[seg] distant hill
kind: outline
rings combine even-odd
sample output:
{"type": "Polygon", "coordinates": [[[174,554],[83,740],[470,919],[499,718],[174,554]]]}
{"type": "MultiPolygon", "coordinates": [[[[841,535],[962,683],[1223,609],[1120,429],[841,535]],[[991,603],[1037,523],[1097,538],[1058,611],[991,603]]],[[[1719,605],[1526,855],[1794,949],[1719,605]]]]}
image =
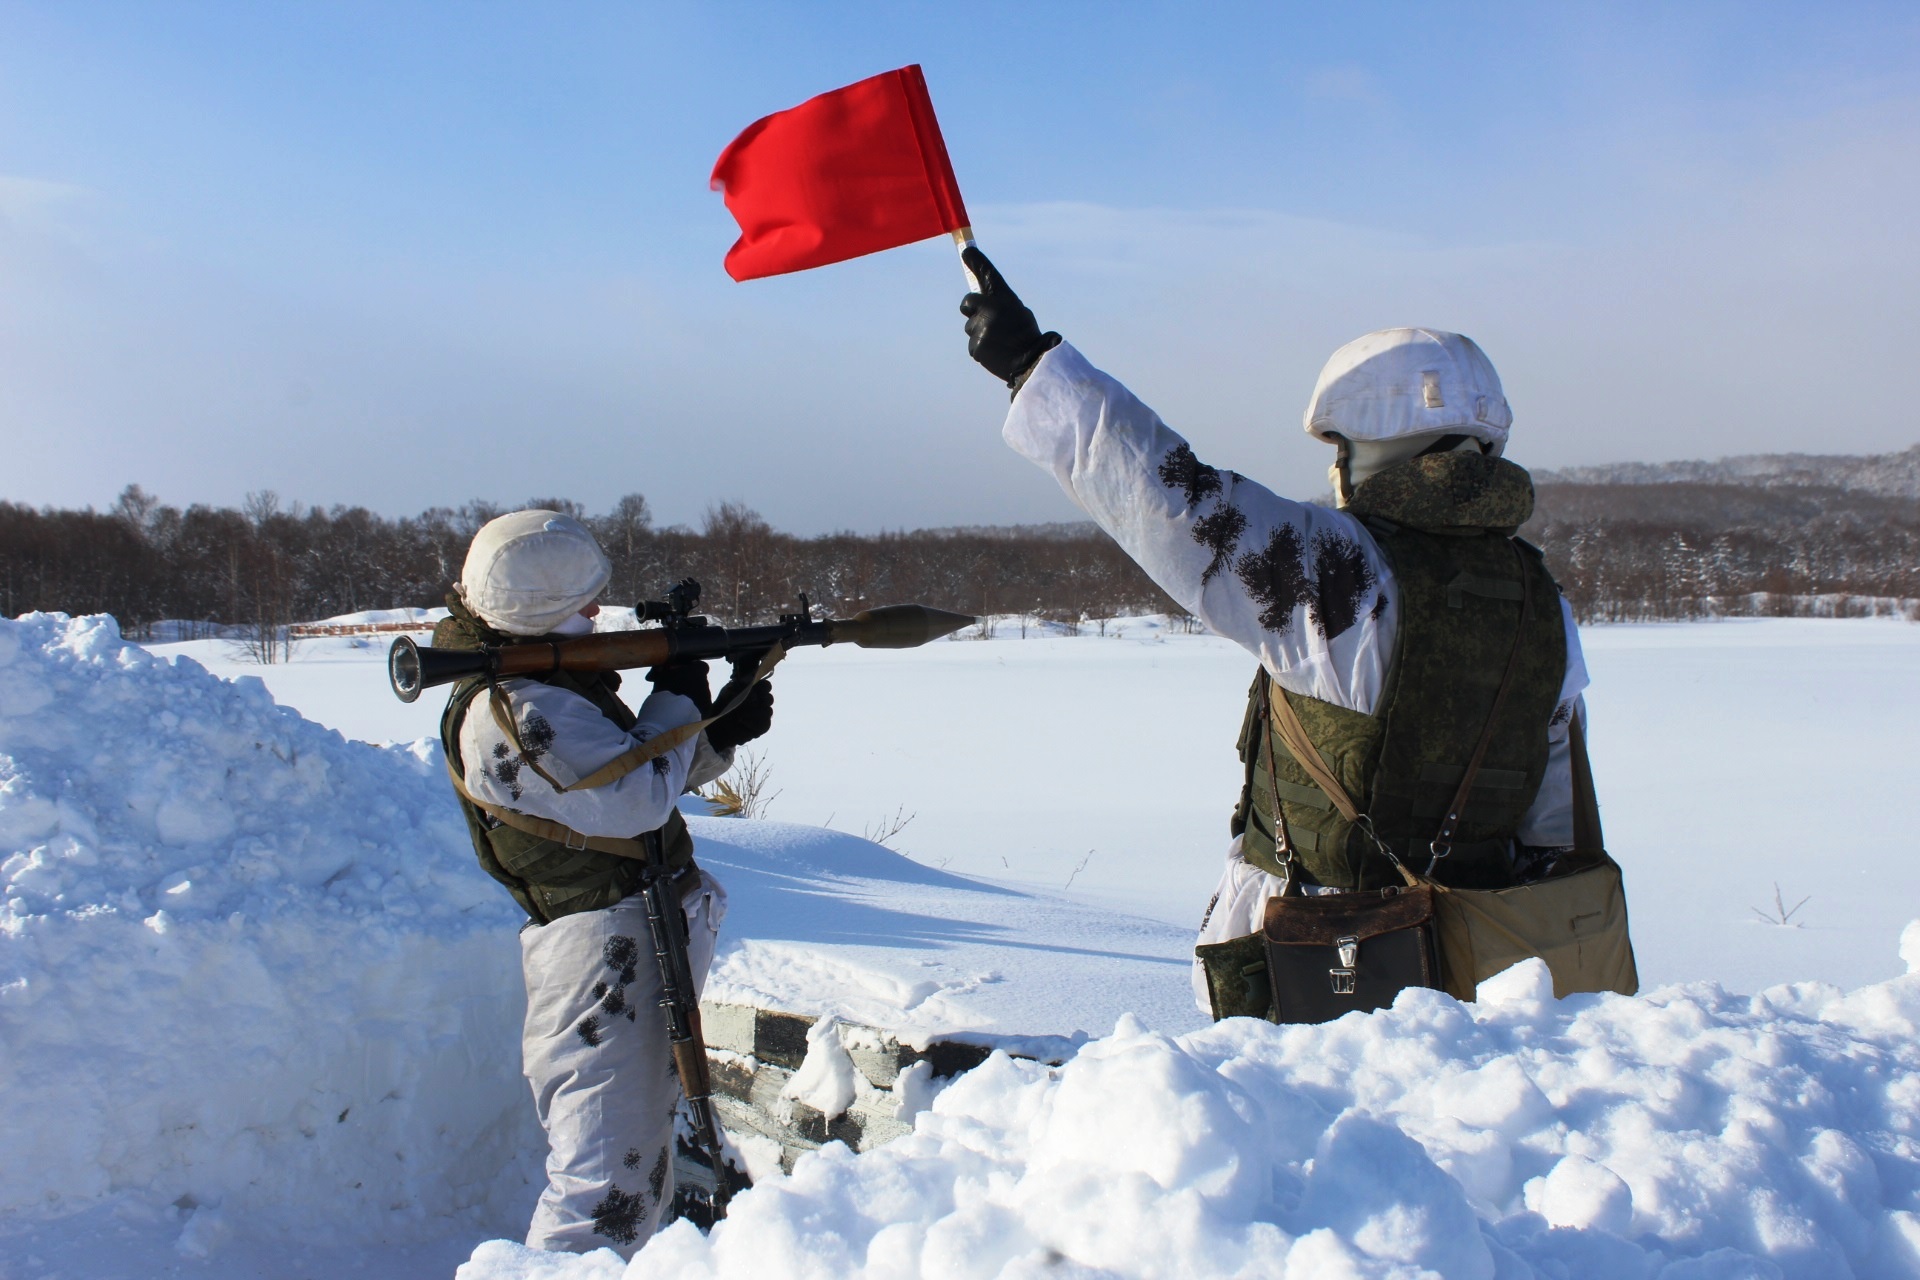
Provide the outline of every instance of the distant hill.
{"type": "Polygon", "coordinates": [[[1866,456],[1754,455],[1708,462],[1632,463],[1536,472],[1536,512],[1521,533],[1541,547],[1580,619],[1618,621],[1747,613],[1920,615],[1920,446],[1898,453],[1866,456]]]}
{"type": "Polygon", "coordinates": [[[1715,461],[1682,461],[1658,463],[1623,463],[1533,472],[1540,485],[1649,485],[1682,484],[1735,485],[1767,489],[1822,489],[1871,494],[1889,498],[1920,500],[1920,444],[1898,453],[1868,455],[1757,454],[1723,458],[1715,461]]]}
{"type": "Polygon", "coordinates": [[[1523,531],[1531,539],[1543,524],[1597,521],[1634,524],[1654,524],[1707,536],[1740,528],[1771,529],[1780,532],[1822,521],[1836,521],[1855,528],[1890,523],[1920,525],[1920,499],[1828,484],[1707,481],[1684,479],[1596,482],[1569,482],[1536,476],[1536,514],[1523,531]]]}

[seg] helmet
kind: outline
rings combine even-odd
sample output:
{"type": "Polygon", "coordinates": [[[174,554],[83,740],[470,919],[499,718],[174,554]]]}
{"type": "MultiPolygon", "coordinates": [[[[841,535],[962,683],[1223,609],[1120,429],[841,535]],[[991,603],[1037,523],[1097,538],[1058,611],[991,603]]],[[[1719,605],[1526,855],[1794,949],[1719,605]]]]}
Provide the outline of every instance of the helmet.
{"type": "Polygon", "coordinates": [[[1356,443],[1384,442],[1413,436],[1466,435],[1482,441],[1497,456],[1508,438],[1512,415],[1493,366],[1474,341],[1460,334],[1422,328],[1393,328],[1372,332],[1339,348],[1324,366],[1303,419],[1306,432],[1330,443],[1337,438],[1356,443]]]}
{"type": "Polygon", "coordinates": [[[588,529],[573,517],[549,510],[529,508],[492,519],[476,533],[466,558],[458,587],[459,595],[480,619],[496,629],[514,635],[545,635],[598,597],[611,575],[611,565],[588,529]]]}

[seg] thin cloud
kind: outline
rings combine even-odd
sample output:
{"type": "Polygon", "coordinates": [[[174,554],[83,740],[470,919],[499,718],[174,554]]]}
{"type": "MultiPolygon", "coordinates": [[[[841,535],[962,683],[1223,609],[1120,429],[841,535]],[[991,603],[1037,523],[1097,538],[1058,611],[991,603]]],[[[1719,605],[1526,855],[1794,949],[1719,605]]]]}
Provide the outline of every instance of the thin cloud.
{"type": "Polygon", "coordinates": [[[1361,66],[1349,64],[1314,69],[1300,79],[1302,95],[1315,100],[1356,104],[1382,110],[1390,105],[1390,99],[1378,77],[1361,66]]]}
{"type": "Polygon", "coordinates": [[[45,226],[60,225],[62,212],[68,210],[92,194],[89,188],[70,183],[18,175],[0,174],[0,218],[17,223],[29,222],[45,226]]]}

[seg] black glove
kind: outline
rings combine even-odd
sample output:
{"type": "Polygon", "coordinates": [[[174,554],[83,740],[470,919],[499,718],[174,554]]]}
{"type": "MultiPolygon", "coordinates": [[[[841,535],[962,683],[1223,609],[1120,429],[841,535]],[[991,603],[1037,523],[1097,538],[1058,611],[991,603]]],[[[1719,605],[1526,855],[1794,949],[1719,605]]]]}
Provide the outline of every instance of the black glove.
{"type": "Polygon", "coordinates": [[[696,659],[680,658],[651,669],[647,678],[659,691],[679,694],[693,700],[702,718],[710,715],[713,705],[709,689],[707,663],[696,659]]]}
{"type": "Polygon", "coordinates": [[[770,730],[773,711],[773,696],[770,681],[763,681],[754,685],[738,707],[707,728],[706,733],[709,743],[716,751],[725,752],[765,734],[770,730]]]}
{"type": "Polygon", "coordinates": [[[1033,314],[1007,285],[994,266],[977,247],[969,247],[962,252],[962,261],[978,283],[978,292],[968,293],[960,304],[960,312],[968,318],[965,328],[969,338],[969,356],[1016,390],[1043,354],[1061,341],[1059,333],[1041,332],[1033,314]]]}

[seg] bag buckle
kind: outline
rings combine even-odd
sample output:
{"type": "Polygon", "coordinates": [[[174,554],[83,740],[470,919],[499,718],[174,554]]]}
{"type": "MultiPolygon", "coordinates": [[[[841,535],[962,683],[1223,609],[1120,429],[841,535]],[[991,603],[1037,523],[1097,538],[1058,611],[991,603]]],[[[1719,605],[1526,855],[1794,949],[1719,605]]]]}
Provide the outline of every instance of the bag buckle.
{"type": "Polygon", "coordinates": [[[1338,938],[1336,945],[1340,967],[1330,969],[1329,973],[1332,992],[1337,995],[1356,995],[1356,967],[1359,941],[1355,935],[1338,938]]]}
{"type": "Polygon", "coordinates": [[[584,851],[589,847],[587,843],[589,836],[569,828],[562,842],[564,848],[571,851],[584,851]],[[574,843],[577,836],[579,843],[574,843]]]}

